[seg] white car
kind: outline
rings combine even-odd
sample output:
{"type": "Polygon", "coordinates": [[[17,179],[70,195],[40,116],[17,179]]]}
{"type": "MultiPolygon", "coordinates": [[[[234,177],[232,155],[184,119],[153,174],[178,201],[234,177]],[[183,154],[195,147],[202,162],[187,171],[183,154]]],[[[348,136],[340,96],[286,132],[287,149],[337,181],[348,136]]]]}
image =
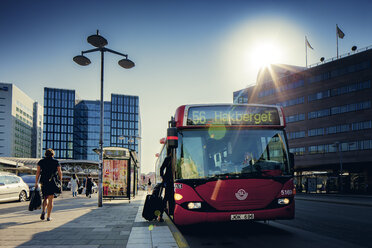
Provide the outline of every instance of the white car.
{"type": "Polygon", "coordinates": [[[14,174],[4,172],[0,172],[0,202],[17,201],[23,202],[26,201],[30,194],[29,188],[27,184],[22,180],[22,178],[14,174]]]}

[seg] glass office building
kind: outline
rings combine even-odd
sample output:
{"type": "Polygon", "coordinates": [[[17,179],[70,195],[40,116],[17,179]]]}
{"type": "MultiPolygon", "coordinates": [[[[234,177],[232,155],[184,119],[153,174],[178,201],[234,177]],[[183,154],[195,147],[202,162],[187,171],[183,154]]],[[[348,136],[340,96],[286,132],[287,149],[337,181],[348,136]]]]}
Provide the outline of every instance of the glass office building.
{"type": "Polygon", "coordinates": [[[72,90],[49,88],[44,88],[44,120],[43,143],[43,152],[48,148],[52,148],[55,152],[55,158],[73,159],[73,144],[74,140],[73,136],[74,126],[75,90],[72,90]]]}
{"type": "Polygon", "coordinates": [[[140,125],[139,100],[138,96],[131,96],[112,94],[111,97],[111,146],[126,147],[139,152],[139,146],[140,142],[139,137],[140,125]]]}
{"type": "MultiPolygon", "coordinates": [[[[71,158],[81,160],[86,160],[99,161],[99,156],[92,150],[99,148],[100,120],[100,101],[86,100],[76,100],[75,91],[69,90],[45,88],[44,136],[44,150],[50,147],[56,151],[56,158],[71,158]],[[58,124],[58,121],[62,121],[65,108],[67,112],[67,124],[58,124]],[[63,102],[68,101],[66,106],[61,103],[56,103],[60,99],[55,96],[61,97],[63,102]],[[68,99],[63,98],[63,92],[68,92],[68,99]],[[67,143],[67,149],[65,149],[65,143],[67,143]],[[67,133],[61,132],[67,130],[67,133]],[[69,101],[73,100],[73,103],[69,101]]],[[[135,96],[111,94],[111,102],[107,101],[104,102],[104,147],[123,147],[135,150],[140,154],[140,126],[139,97],[135,96]]]]}
{"type": "MultiPolygon", "coordinates": [[[[76,104],[74,117],[75,121],[74,130],[74,158],[80,160],[89,160],[96,161],[100,159],[97,153],[92,150],[99,148],[100,120],[100,101],[82,100],[76,104]]],[[[111,103],[106,101],[104,104],[104,146],[110,145],[110,117],[111,103]]]]}

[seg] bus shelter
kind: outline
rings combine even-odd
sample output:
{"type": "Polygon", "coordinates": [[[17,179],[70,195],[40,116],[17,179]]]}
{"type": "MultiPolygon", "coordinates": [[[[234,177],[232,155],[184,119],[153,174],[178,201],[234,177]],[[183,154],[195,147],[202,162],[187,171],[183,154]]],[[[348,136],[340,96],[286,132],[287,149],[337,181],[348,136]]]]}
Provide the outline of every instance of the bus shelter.
{"type": "Polygon", "coordinates": [[[108,199],[129,199],[129,200],[137,194],[137,190],[139,166],[135,150],[134,152],[126,148],[118,147],[104,147],[103,150],[103,198],[108,199]]]}

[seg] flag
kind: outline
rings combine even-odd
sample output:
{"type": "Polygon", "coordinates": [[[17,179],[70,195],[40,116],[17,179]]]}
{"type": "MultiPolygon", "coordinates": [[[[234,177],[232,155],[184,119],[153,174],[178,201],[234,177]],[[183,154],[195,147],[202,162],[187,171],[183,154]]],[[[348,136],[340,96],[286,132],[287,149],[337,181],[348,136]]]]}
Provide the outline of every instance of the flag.
{"type": "Polygon", "coordinates": [[[336,25],[337,30],[337,34],[339,38],[343,39],[345,35],[341,29],[337,26],[336,25]]]}
{"type": "Polygon", "coordinates": [[[305,37],[305,42],[306,46],[307,46],[312,49],[314,48],[312,47],[307,39],[306,35],[305,37]]]}

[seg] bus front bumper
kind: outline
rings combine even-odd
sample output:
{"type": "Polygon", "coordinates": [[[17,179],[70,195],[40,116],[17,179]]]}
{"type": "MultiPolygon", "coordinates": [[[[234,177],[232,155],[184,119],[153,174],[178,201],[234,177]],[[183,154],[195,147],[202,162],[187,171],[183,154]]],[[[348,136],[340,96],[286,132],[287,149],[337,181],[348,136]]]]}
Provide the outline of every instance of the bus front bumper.
{"type": "Polygon", "coordinates": [[[209,222],[232,222],[237,220],[241,221],[241,217],[248,217],[249,219],[243,221],[255,221],[268,220],[289,219],[293,219],[295,215],[295,203],[293,200],[289,205],[284,207],[272,209],[257,210],[247,211],[240,211],[218,212],[205,212],[191,211],[184,208],[177,204],[174,211],[174,221],[176,225],[189,225],[198,223],[209,222]]]}

